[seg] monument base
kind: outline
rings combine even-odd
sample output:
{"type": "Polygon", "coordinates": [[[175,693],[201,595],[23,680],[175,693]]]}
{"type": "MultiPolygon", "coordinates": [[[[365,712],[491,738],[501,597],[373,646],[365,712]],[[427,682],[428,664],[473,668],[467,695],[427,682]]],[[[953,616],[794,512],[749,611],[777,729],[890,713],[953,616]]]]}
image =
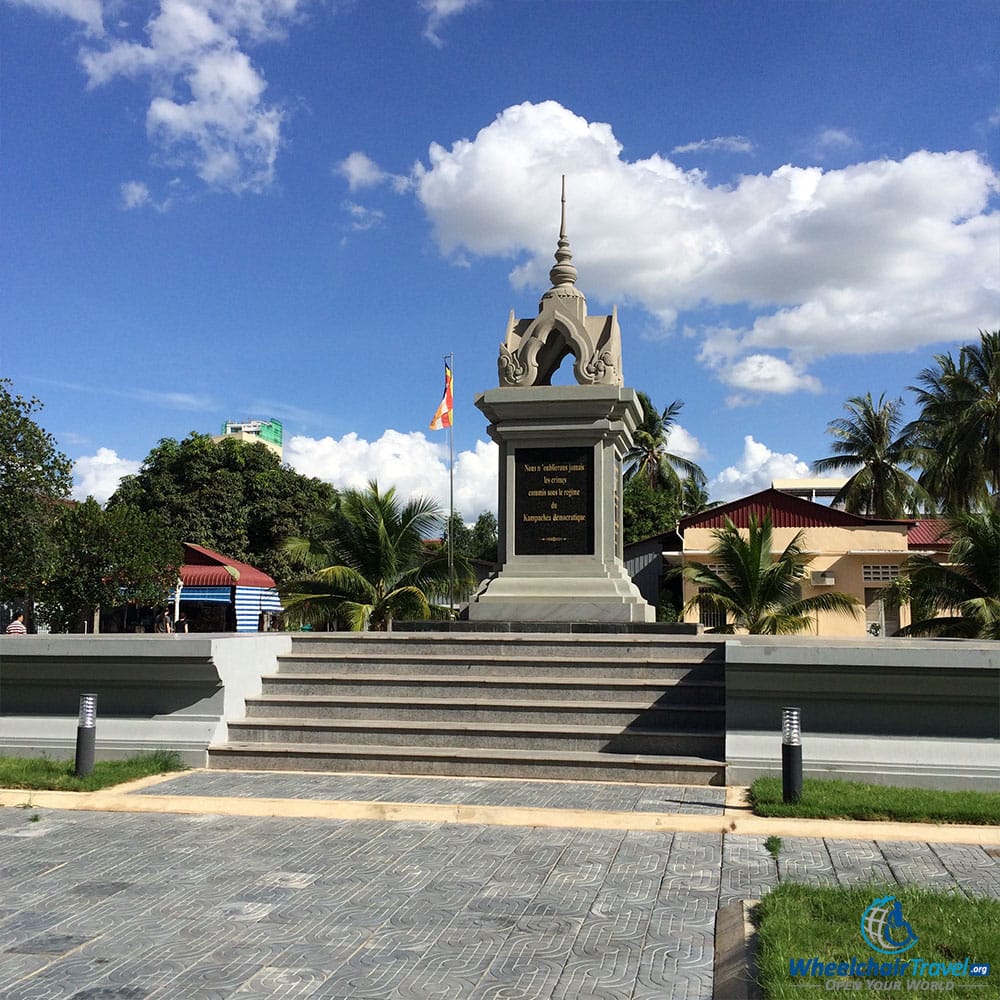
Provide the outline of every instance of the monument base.
{"type": "Polygon", "coordinates": [[[539,557],[522,556],[513,558],[498,575],[487,581],[471,599],[468,609],[469,621],[646,623],[655,621],[655,609],[645,601],[621,564],[584,556],[539,557]]]}
{"type": "Polygon", "coordinates": [[[642,412],[635,391],[617,386],[577,385],[495,389],[477,396],[476,405],[491,420],[487,431],[499,447],[499,572],[473,596],[469,606],[469,621],[644,623],[655,621],[655,609],[646,603],[622,562],[622,465],[642,412]]]}

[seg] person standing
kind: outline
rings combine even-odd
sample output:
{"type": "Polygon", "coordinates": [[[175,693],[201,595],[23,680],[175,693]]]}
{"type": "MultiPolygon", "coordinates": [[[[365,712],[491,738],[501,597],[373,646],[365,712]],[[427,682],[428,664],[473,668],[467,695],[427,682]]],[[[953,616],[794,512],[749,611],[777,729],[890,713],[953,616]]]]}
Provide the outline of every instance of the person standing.
{"type": "Polygon", "coordinates": [[[17,611],[13,619],[6,629],[6,634],[11,635],[23,635],[27,634],[27,628],[24,622],[24,611],[17,611]]]}
{"type": "Polygon", "coordinates": [[[178,634],[184,634],[189,632],[189,623],[187,618],[185,612],[181,609],[174,624],[174,632],[178,634]]]}
{"type": "Polygon", "coordinates": [[[172,631],[171,626],[171,621],[167,610],[163,610],[156,616],[154,628],[156,633],[169,633],[172,631]]]}

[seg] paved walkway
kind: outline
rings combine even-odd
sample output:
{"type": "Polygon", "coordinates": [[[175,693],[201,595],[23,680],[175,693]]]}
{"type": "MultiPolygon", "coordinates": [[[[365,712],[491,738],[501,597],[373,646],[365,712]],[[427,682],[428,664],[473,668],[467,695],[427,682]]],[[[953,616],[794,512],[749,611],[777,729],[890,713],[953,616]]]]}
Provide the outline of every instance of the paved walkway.
{"type": "Polygon", "coordinates": [[[41,793],[3,793],[0,802],[33,801],[32,808],[0,808],[0,995],[7,1000],[74,998],[81,1000],[248,1000],[259,997],[496,1000],[503,998],[710,998],[716,910],[730,901],[759,897],[783,879],[840,886],[876,879],[1000,899],[1000,867],[995,848],[978,844],[786,836],[778,865],[763,847],[764,837],[723,833],[718,790],[576,784],[312,775],[246,775],[195,772],[102,800],[115,808],[51,809],[41,793]],[[676,823],[714,823],[714,832],[314,818],[297,815],[224,815],[227,808],[280,801],[290,792],[318,803],[363,790],[399,803],[432,801],[528,803],[539,812],[561,808],[568,824],[580,810],[643,813],[652,801],[710,809],[715,814],[676,816],[676,823]],[[170,810],[207,801],[215,807],[187,815],[170,810]]]}

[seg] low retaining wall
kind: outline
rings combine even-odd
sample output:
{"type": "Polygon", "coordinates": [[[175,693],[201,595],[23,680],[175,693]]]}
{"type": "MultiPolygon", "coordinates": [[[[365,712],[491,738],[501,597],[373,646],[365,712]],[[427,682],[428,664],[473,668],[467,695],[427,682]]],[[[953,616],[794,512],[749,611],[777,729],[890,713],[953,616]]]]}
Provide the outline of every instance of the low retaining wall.
{"type": "Polygon", "coordinates": [[[159,749],[176,750],[189,766],[206,766],[208,745],[226,738],[226,720],[244,716],[244,698],[261,692],[261,675],[277,670],[277,657],[291,649],[290,634],[174,635],[44,635],[0,638],[0,755],[72,757],[75,751],[79,696],[84,693],[97,693],[96,759],[114,759],[159,749]]]}
{"type": "MultiPolygon", "coordinates": [[[[802,709],[804,771],[807,777],[836,777],[884,784],[993,790],[1000,786],[1000,644],[939,640],[837,640],[743,635],[726,641],[726,755],[729,784],[746,784],[761,774],[780,774],[781,707],[791,705],[802,709]]],[[[73,756],[80,693],[98,693],[97,758],[108,759],[156,749],[175,749],[190,766],[205,766],[208,745],[226,740],[226,723],[245,716],[245,698],[261,692],[261,675],[277,671],[277,657],[292,650],[291,634],[100,636],[33,636],[0,638],[0,754],[73,756]]]]}
{"type": "Polygon", "coordinates": [[[728,784],[746,784],[763,774],[781,775],[781,711],[784,706],[801,707],[804,776],[937,788],[996,790],[1000,785],[1000,643],[912,639],[842,640],[744,636],[726,642],[726,751],[728,784]]]}

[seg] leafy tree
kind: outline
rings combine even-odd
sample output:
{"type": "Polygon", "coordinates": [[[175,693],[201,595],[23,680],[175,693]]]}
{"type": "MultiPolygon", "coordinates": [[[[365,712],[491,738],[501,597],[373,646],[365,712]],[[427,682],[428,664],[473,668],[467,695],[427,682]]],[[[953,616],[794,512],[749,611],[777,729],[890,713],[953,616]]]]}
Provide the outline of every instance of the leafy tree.
{"type": "Polygon", "coordinates": [[[91,497],[83,503],[63,507],[51,533],[56,554],[53,570],[41,589],[38,615],[56,631],[72,631],[93,619],[96,627],[100,609],[108,609],[133,601],[142,604],[162,603],[169,589],[176,583],[183,558],[183,548],[160,518],[124,505],[105,512],[91,497]]]}
{"type": "Polygon", "coordinates": [[[51,540],[51,532],[63,500],[69,496],[72,485],[72,462],[57,449],[54,438],[36,423],[34,417],[44,406],[37,398],[26,399],[11,392],[13,383],[8,379],[0,379],[0,600],[26,602],[29,606],[52,565],[54,556],[51,540]]]}
{"type": "Polygon", "coordinates": [[[718,502],[711,501],[704,482],[687,476],[683,481],[680,500],[681,516],[687,516],[705,511],[717,505],[718,502]]]}
{"type": "Polygon", "coordinates": [[[496,518],[490,511],[480,513],[473,527],[469,528],[458,511],[448,519],[445,535],[445,544],[450,534],[454,541],[454,551],[469,559],[474,559],[495,562],[497,557],[498,527],[496,518]]]}
{"type": "Polygon", "coordinates": [[[722,567],[718,572],[699,562],[688,562],[682,569],[683,576],[700,590],[685,606],[685,612],[695,608],[710,608],[727,614],[728,624],[709,631],[730,634],[741,628],[752,634],[794,634],[808,630],[813,625],[815,613],[822,611],[856,616],[859,602],[854,596],[839,592],[829,592],[802,599],[799,584],[805,576],[809,558],[802,550],[803,532],[798,532],[776,559],[772,557],[773,527],[769,514],[760,519],[751,514],[746,537],[727,517],[725,527],[714,531],[715,544],[710,552],[714,563],[722,567]]]}
{"type": "Polygon", "coordinates": [[[952,540],[948,561],[942,565],[929,556],[911,555],[904,567],[904,573],[894,589],[894,598],[900,602],[908,600],[915,611],[926,608],[927,615],[901,630],[901,634],[972,638],[1000,640],[1000,506],[994,501],[982,512],[965,512],[949,517],[944,535],[952,540]]]}
{"type": "Polygon", "coordinates": [[[914,464],[916,456],[912,431],[906,428],[900,433],[902,399],[886,400],[882,394],[876,403],[869,394],[851,397],[844,406],[849,417],[835,419],[828,424],[828,432],[835,438],[834,455],[814,462],[813,469],[818,472],[842,471],[858,467],[834,499],[834,504],[843,504],[848,512],[886,519],[900,518],[913,511],[919,501],[927,499],[925,492],[903,467],[914,464]]]}
{"type": "Polygon", "coordinates": [[[120,505],[130,505],[145,513],[158,512],[179,540],[202,545],[253,565],[274,577],[279,584],[290,578],[294,570],[283,545],[287,538],[302,534],[310,518],[331,504],[336,493],[331,485],[301,475],[282,463],[266,445],[227,438],[215,443],[210,436],[194,433],[179,444],[175,439],[164,439],[150,452],[137,475],[125,477],[109,503],[111,511],[120,505]]]}
{"type": "Polygon", "coordinates": [[[496,516],[489,511],[484,511],[478,517],[471,531],[469,558],[492,562],[497,562],[498,526],[496,516]]]}
{"type": "Polygon", "coordinates": [[[679,400],[673,401],[661,412],[656,409],[647,394],[638,391],[637,395],[642,408],[642,419],[633,436],[633,444],[625,459],[627,464],[625,475],[626,482],[638,475],[644,475],[653,489],[672,488],[679,493],[683,477],[689,478],[703,486],[707,480],[703,471],[696,463],[668,451],[667,442],[683,402],[679,400]]]}
{"type": "Polygon", "coordinates": [[[680,508],[676,491],[664,489],[656,490],[645,475],[635,475],[626,483],[623,493],[623,537],[626,545],[669,530],[675,526],[680,515],[680,508]]]}
{"type": "MultiPolygon", "coordinates": [[[[448,557],[444,546],[429,547],[424,543],[441,529],[441,512],[435,502],[420,497],[401,504],[393,487],[382,493],[373,480],[364,491],[343,490],[334,506],[311,523],[309,535],[288,540],[285,550],[294,561],[313,570],[306,578],[293,581],[283,589],[286,611],[317,621],[345,620],[351,630],[385,630],[394,617],[422,619],[447,610],[432,607],[429,595],[447,592],[449,578],[448,557]]],[[[455,553],[456,582],[471,583],[473,578],[464,555],[455,553]]]]}
{"type": "Polygon", "coordinates": [[[985,508],[990,496],[1000,495],[1000,330],[980,331],[979,342],[962,346],[957,360],[950,354],[934,355],[936,367],[924,369],[918,377],[919,386],[909,388],[916,393],[921,412],[909,429],[919,447],[922,485],[951,513],[985,508]]]}
{"type": "Polygon", "coordinates": [[[446,548],[450,538],[456,554],[460,553],[468,557],[471,556],[472,542],[472,531],[466,524],[460,513],[456,512],[447,519],[443,542],[446,548]]]}

